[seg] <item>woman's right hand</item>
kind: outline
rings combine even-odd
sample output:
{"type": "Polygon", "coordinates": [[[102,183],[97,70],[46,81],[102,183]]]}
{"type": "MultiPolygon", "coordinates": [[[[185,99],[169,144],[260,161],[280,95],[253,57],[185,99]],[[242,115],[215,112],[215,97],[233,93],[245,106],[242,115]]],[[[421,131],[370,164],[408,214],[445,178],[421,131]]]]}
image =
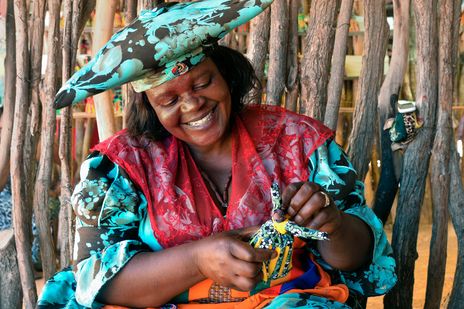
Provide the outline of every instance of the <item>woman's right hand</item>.
{"type": "Polygon", "coordinates": [[[223,286],[242,291],[251,291],[262,279],[262,262],[269,260],[273,257],[274,251],[265,249],[253,248],[247,241],[250,237],[259,227],[248,228],[224,232],[216,234],[198,241],[198,245],[196,249],[196,264],[200,272],[206,277],[223,286]]]}

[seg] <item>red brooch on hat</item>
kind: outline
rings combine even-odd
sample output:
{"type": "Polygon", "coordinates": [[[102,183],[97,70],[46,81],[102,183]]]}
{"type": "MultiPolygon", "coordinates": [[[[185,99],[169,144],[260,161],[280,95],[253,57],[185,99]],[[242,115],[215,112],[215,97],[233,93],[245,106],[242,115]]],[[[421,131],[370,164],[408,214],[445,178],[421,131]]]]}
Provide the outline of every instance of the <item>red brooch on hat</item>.
{"type": "Polygon", "coordinates": [[[172,69],[171,71],[173,75],[178,76],[184,74],[189,70],[188,66],[184,63],[182,62],[178,62],[172,69]]]}

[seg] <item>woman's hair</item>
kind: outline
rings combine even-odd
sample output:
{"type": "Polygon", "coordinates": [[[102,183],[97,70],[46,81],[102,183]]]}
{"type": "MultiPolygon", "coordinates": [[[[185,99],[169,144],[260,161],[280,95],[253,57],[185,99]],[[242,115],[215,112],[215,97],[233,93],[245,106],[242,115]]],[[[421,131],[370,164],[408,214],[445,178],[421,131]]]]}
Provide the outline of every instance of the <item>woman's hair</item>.
{"type": "MultiPolygon", "coordinates": [[[[216,46],[206,50],[206,56],[212,59],[228,86],[231,94],[231,107],[232,113],[239,113],[243,108],[245,104],[259,100],[261,93],[261,85],[249,60],[239,52],[224,46],[216,46]]],[[[136,93],[132,101],[128,103],[127,114],[127,129],[130,136],[142,136],[154,140],[160,140],[170,135],[161,124],[145,93],[136,93]]]]}

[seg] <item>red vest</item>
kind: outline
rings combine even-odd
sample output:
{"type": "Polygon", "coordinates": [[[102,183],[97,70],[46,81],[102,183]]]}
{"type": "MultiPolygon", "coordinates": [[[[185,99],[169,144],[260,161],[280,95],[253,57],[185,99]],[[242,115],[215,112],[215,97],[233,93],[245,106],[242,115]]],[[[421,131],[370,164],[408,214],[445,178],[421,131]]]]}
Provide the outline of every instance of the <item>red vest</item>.
{"type": "Polygon", "coordinates": [[[132,138],[124,130],[94,147],[126,171],[130,178],[143,193],[148,203],[148,211],[155,238],[165,248],[202,238],[222,231],[262,224],[270,217],[271,207],[270,185],[276,180],[282,189],[292,182],[307,181],[309,176],[308,161],[312,153],[329,138],[333,136],[333,132],[322,124],[314,119],[287,111],[279,107],[269,106],[247,106],[232,122],[232,169],[231,194],[225,218],[221,213],[213,201],[186,144],[172,136],[160,141],[151,141],[142,137],[132,138]]]}

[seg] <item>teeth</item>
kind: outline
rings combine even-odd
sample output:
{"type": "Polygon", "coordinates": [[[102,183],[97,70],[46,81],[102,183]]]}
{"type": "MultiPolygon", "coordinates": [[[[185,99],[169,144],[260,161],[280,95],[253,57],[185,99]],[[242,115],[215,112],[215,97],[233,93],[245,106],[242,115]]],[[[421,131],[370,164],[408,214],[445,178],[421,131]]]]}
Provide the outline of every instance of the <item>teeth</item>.
{"type": "Polygon", "coordinates": [[[206,116],[201,119],[197,120],[198,121],[188,122],[186,123],[187,125],[195,127],[204,125],[205,124],[211,120],[212,120],[213,115],[212,110],[211,112],[206,115],[206,116]]]}

